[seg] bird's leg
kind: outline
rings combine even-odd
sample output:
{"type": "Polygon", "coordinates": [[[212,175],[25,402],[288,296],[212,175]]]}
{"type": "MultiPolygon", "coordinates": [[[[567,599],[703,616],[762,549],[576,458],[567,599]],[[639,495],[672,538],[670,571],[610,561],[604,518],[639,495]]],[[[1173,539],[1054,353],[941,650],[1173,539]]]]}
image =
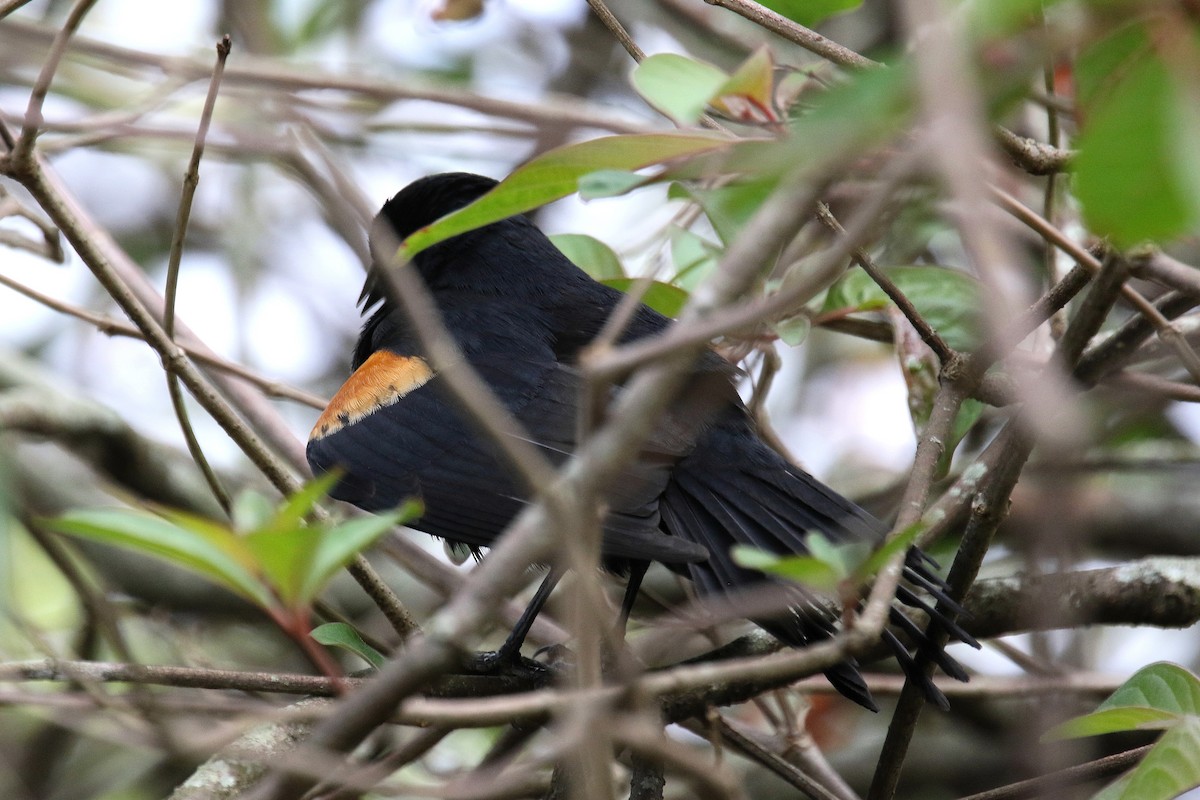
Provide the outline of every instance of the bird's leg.
{"type": "Polygon", "coordinates": [[[651,562],[645,561],[630,561],[627,584],[622,601],[615,637],[618,641],[623,640],[627,629],[628,621],[644,578],[651,562]]]}
{"type": "Polygon", "coordinates": [[[481,652],[468,657],[465,667],[472,674],[489,674],[519,660],[521,648],[535,620],[562,576],[562,570],[552,566],[541,584],[509,635],[498,650],[481,652]]]}
{"type": "Polygon", "coordinates": [[[603,651],[602,666],[606,672],[615,669],[623,673],[627,671],[630,676],[637,667],[629,652],[625,639],[628,621],[644,578],[650,565],[649,561],[630,561],[628,567],[628,576],[618,619],[603,651]]]}

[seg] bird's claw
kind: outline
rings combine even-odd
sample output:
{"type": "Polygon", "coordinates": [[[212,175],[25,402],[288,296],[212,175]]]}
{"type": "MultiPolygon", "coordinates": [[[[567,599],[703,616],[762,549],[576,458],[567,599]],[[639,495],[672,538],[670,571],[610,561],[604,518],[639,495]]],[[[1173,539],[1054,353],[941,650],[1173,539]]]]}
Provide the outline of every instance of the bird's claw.
{"type": "Polygon", "coordinates": [[[468,673],[479,675],[490,675],[499,672],[506,666],[513,664],[518,659],[511,653],[507,653],[502,650],[493,650],[474,653],[465,656],[463,660],[463,666],[468,673]]]}
{"type": "Polygon", "coordinates": [[[522,677],[536,680],[548,677],[552,669],[538,662],[521,656],[518,650],[507,650],[503,648],[498,650],[473,653],[464,657],[462,667],[467,674],[482,676],[497,676],[522,677]]]}

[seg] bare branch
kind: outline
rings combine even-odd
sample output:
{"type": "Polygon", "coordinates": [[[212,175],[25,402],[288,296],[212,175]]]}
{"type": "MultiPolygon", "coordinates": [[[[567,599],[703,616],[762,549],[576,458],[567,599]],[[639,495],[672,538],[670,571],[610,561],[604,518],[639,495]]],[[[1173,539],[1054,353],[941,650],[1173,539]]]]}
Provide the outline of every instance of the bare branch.
{"type": "MultiPolygon", "coordinates": [[[[199,167],[225,64],[231,48],[230,38],[227,34],[217,46],[217,59],[201,115],[191,159],[185,173],[182,192],[169,254],[164,299],[163,328],[167,338],[175,340],[175,303],[178,286],[179,270],[195,188],[199,182],[199,167]]],[[[174,371],[167,368],[168,392],[189,451],[227,517],[231,512],[231,500],[205,455],[189,419],[178,377],[174,371]]]]}
{"type": "MultiPolygon", "coordinates": [[[[535,103],[524,103],[413,81],[322,73],[310,67],[294,68],[275,62],[262,62],[257,64],[236,65],[227,70],[225,79],[228,84],[248,86],[261,90],[273,90],[287,96],[313,90],[341,91],[364,99],[385,102],[406,99],[418,99],[458,106],[494,116],[518,120],[537,125],[583,127],[622,133],[645,133],[647,126],[610,110],[563,96],[548,96],[535,103]]],[[[133,66],[148,68],[185,81],[200,80],[212,73],[210,65],[199,59],[164,56],[108,44],[82,37],[75,37],[68,48],[114,63],[123,69],[133,66]]],[[[0,20],[0,37],[12,46],[50,43],[55,34],[43,26],[21,20],[0,20]]]]}
{"type": "Polygon", "coordinates": [[[55,74],[66,52],[70,39],[88,12],[94,4],[96,0],[78,0],[69,13],[62,27],[56,34],[49,53],[43,62],[41,70],[32,88],[20,137],[12,147],[8,157],[19,165],[26,163],[32,158],[34,145],[42,122],[42,108],[55,74]]]}

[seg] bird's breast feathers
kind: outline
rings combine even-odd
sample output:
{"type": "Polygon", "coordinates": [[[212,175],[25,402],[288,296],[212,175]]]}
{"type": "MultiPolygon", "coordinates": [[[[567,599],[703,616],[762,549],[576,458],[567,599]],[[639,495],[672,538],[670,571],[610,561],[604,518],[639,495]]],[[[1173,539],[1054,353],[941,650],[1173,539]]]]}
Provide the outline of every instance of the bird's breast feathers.
{"type": "Polygon", "coordinates": [[[381,348],[370,355],[340,388],[319,418],[309,436],[310,440],[321,439],[357,422],[375,412],[391,405],[429,381],[435,374],[425,359],[415,356],[403,356],[381,348]]]}

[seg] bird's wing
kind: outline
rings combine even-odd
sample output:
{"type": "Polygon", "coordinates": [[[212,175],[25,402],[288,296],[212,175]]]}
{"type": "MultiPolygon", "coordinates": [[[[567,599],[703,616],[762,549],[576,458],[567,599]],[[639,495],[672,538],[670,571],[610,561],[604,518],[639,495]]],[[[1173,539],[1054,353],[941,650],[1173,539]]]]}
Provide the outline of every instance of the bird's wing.
{"type": "MultiPolygon", "coordinates": [[[[340,467],[346,473],[333,495],[368,510],[386,510],[415,495],[424,500],[425,512],[414,528],[474,547],[489,547],[528,501],[530,494],[517,481],[510,466],[460,410],[444,382],[423,359],[380,348],[367,359],[337,393],[313,429],[308,446],[308,461],[318,473],[340,467]]],[[[472,364],[528,433],[528,437],[554,463],[562,463],[574,448],[579,377],[572,369],[535,353],[516,360],[508,350],[505,358],[472,357],[472,364]]],[[[603,524],[603,553],[607,558],[686,563],[705,559],[708,553],[699,545],[660,532],[657,501],[668,476],[665,465],[634,464],[615,483],[619,490],[608,499],[611,510],[603,524]]]]}

